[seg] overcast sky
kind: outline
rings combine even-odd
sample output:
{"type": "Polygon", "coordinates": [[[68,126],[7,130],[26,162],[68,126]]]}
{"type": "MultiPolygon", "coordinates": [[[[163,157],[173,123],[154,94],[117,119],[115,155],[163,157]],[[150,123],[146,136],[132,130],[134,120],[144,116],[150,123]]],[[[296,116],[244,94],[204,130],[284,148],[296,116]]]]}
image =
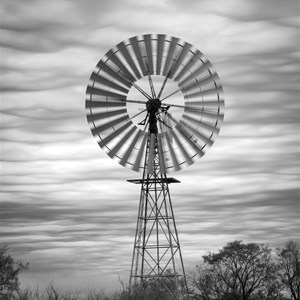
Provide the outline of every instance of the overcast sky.
{"type": "Polygon", "coordinates": [[[96,64],[108,50],[120,42],[133,36],[150,33],[162,33],[181,38],[195,46],[211,61],[223,84],[226,106],[224,122],[216,142],[203,158],[190,167],[171,175],[182,182],[170,186],[183,257],[187,272],[193,269],[207,251],[216,251],[228,242],[238,239],[248,242],[263,242],[275,247],[290,239],[299,238],[299,25],[299,1],[295,0],[147,0],[143,1],[123,0],[108,1],[90,0],[83,1],[75,0],[2,0],[0,6],[1,34],[1,244],[7,244],[16,258],[30,263],[30,269],[22,277],[22,284],[42,287],[51,282],[68,288],[77,287],[120,288],[118,276],[127,282],[129,274],[139,197],[139,186],[125,182],[140,175],[119,165],[101,150],[92,135],[86,120],[84,105],[86,87],[88,79],[96,64]]]}

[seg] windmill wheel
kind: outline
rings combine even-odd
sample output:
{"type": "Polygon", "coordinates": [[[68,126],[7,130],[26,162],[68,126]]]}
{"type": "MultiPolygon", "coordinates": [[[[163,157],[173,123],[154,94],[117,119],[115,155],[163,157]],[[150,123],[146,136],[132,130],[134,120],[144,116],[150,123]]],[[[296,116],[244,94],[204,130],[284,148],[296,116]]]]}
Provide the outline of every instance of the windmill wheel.
{"type": "Polygon", "coordinates": [[[211,64],[202,53],[190,44],[177,38],[159,34],[149,34],[130,38],[120,43],[106,53],[96,66],[90,77],[86,92],[86,101],[87,119],[91,127],[92,134],[98,139],[98,144],[112,158],[116,158],[122,166],[128,166],[137,171],[143,170],[148,138],[149,134],[156,134],[158,147],[164,161],[166,172],[179,170],[183,167],[191,164],[198,158],[204,155],[206,149],[212,145],[220,129],[220,124],[223,119],[224,102],[221,83],[217,74],[213,69],[211,64]]]}

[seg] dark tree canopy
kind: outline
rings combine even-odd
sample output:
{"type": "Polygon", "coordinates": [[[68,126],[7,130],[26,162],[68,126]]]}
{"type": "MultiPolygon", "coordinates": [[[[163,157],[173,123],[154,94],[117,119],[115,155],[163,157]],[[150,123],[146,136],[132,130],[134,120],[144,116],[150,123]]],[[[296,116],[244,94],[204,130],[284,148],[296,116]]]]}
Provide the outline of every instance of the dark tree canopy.
{"type": "Polygon", "coordinates": [[[4,298],[3,297],[11,295],[13,292],[18,290],[19,288],[19,273],[28,268],[28,264],[24,264],[21,262],[13,260],[15,259],[8,253],[8,249],[7,246],[4,246],[0,247],[0,295],[2,300],[4,298]]]}
{"type": "Polygon", "coordinates": [[[281,250],[279,247],[277,250],[278,262],[280,270],[279,275],[283,284],[294,300],[300,300],[300,244],[294,241],[288,241],[281,250]]]}
{"type": "Polygon", "coordinates": [[[271,249],[262,244],[251,243],[246,244],[241,241],[234,241],[226,245],[217,253],[213,253],[203,256],[204,264],[200,267],[198,267],[192,283],[200,295],[199,299],[209,300],[214,299],[223,300],[227,299],[234,300],[267,299],[278,299],[281,290],[279,282],[276,275],[277,271],[277,266],[272,260],[271,249]]]}

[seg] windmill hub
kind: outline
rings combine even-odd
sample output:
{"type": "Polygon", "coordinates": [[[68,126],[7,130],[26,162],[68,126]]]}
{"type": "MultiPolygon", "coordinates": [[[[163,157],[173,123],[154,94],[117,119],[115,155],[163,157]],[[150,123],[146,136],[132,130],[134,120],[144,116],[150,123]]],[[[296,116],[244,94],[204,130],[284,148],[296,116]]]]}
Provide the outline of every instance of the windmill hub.
{"type": "Polygon", "coordinates": [[[156,113],[161,106],[161,102],[160,100],[156,98],[157,99],[151,99],[147,101],[146,106],[148,112],[151,113],[156,113]]]}

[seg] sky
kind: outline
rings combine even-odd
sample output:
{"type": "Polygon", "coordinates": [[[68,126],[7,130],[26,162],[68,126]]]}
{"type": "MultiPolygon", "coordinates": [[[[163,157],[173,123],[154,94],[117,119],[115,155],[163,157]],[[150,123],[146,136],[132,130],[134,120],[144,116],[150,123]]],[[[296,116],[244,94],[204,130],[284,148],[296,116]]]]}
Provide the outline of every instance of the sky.
{"type": "Polygon", "coordinates": [[[103,1],[95,0],[27,0],[2,0],[0,4],[1,36],[1,81],[1,194],[0,199],[1,221],[0,226],[1,244],[7,244],[14,258],[30,263],[30,268],[21,277],[22,286],[45,287],[51,282],[63,288],[93,288],[116,289],[121,288],[119,280],[128,281],[135,230],[140,188],[126,181],[142,175],[121,166],[102,151],[91,133],[85,114],[85,92],[89,77],[95,66],[108,50],[125,39],[148,33],[160,33],[181,38],[195,46],[211,61],[222,82],[225,100],[225,116],[220,133],[211,149],[195,164],[171,175],[182,182],[170,187],[183,258],[187,273],[193,270],[207,251],[219,251],[226,243],[236,240],[264,243],[273,248],[281,245],[289,239],[299,240],[299,197],[300,165],[299,89],[300,75],[299,0],[192,0],[182,1],[176,0],[146,1],[120,0],[103,1]]]}

